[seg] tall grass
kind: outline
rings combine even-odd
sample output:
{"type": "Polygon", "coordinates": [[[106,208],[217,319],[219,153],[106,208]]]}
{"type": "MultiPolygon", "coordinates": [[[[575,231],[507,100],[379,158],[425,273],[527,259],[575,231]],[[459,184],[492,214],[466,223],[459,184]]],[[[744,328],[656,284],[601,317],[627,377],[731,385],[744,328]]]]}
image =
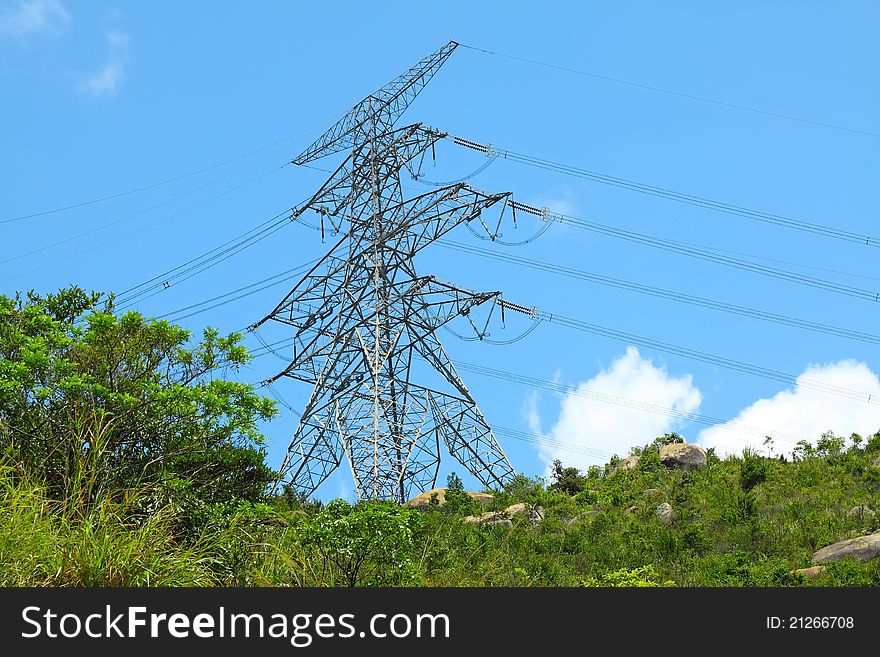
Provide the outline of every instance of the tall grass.
{"type": "Polygon", "coordinates": [[[223,583],[224,544],[228,537],[228,530],[200,537],[188,545],[181,545],[175,536],[176,512],[168,506],[145,515],[141,510],[140,499],[145,491],[136,487],[124,490],[111,490],[105,485],[106,447],[112,419],[98,412],[80,416],[67,440],[60,441],[59,449],[67,449],[67,476],[61,498],[49,496],[45,487],[21,466],[16,458],[14,444],[6,436],[4,453],[0,457],[0,586],[206,586],[223,583]]]}

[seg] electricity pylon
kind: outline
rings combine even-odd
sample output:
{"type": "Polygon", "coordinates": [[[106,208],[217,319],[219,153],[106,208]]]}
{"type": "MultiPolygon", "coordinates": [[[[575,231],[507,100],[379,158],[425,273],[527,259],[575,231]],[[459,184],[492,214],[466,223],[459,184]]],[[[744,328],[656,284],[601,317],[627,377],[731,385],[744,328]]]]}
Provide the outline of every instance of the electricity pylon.
{"type": "Polygon", "coordinates": [[[458,45],[452,41],[359,103],[292,162],[301,165],[340,151],[351,151],[326,182],[306,203],[292,210],[291,220],[310,210],[321,217],[321,230],[342,236],[269,315],[251,327],[255,328],[271,319],[294,327],[292,363],[267,383],[285,375],[314,385],[278,475],[302,493],[311,494],[346,457],[360,498],[406,500],[414,487],[422,492],[434,485],[440,461],[440,444],[486,486],[503,485],[515,474],[501,447],[436,335],[438,328],[463,315],[480,334],[470,312],[484,303],[490,309],[501,303],[500,292],[475,292],[416,272],[412,259],[418,252],[459,225],[479,218],[482,211],[509,197],[507,193],[491,194],[457,183],[406,199],[401,188],[401,169],[408,169],[446,134],[418,124],[395,129],[394,123],[458,45]]]}

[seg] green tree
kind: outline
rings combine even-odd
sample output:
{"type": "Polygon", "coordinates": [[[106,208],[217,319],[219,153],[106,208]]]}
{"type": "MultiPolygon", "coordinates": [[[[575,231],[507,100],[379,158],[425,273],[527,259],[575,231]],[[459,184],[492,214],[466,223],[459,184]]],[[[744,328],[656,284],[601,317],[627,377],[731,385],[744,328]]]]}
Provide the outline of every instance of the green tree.
{"type": "Polygon", "coordinates": [[[12,298],[0,295],[0,439],[9,453],[56,498],[64,497],[78,463],[100,459],[99,467],[91,468],[101,479],[90,484],[95,491],[124,491],[138,486],[143,503],[156,509],[169,505],[191,511],[262,500],[273,473],[264,463],[263,438],[256,423],[275,415],[274,402],[257,395],[249,385],[226,380],[222,375],[246,363],[249,357],[237,333],[222,338],[215,329],[205,329],[198,343],[190,345],[190,333],[165,321],[147,319],[135,312],[115,315],[112,299],[101,303],[102,295],[71,287],[43,297],[32,292],[12,298]],[[98,418],[100,432],[87,430],[98,418]]]}
{"type": "Polygon", "coordinates": [[[555,459],[552,464],[551,479],[552,480],[551,487],[556,490],[572,495],[576,494],[583,490],[587,484],[587,478],[575,467],[564,467],[560,459],[555,459]]]}
{"type": "Polygon", "coordinates": [[[417,571],[411,559],[414,530],[418,521],[418,512],[399,506],[392,502],[362,502],[353,506],[340,498],[332,501],[300,528],[300,539],[303,546],[321,562],[322,579],[332,585],[353,586],[385,586],[414,584],[417,580],[417,571]]]}

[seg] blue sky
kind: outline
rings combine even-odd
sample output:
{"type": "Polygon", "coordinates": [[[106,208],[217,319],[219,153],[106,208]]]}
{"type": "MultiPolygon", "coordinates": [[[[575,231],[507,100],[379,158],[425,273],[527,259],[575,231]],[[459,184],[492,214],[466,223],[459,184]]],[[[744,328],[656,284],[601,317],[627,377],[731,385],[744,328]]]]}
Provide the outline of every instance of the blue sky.
{"type": "MultiPolygon", "coordinates": [[[[24,0],[0,3],[1,221],[76,204],[208,169],[176,181],[95,204],[0,224],[0,286],[7,295],[21,289],[48,291],[70,284],[119,292],[177,266],[304,200],[324,180],[324,172],[284,165],[353,104],[450,39],[478,48],[829,125],[790,120],[459,47],[400,122],[419,121],[462,137],[612,176],[878,238],[876,188],[880,166],[880,90],[876,83],[880,8],[873,2],[798,2],[446,3],[433,5],[329,3],[145,3],[24,0]]],[[[776,452],[789,451],[797,437],[814,440],[824,431],[870,433],[880,428],[878,344],[766,322],[436,247],[419,258],[418,269],[476,290],[503,290],[504,298],[551,313],[801,377],[787,382],[747,374],[655,349],[543,322],[526,338],[507,346],[458,341],[451,333],[440,334],[452,358],[558,384],[557,391],[461,372],[490,423],[541,436],[539,444],[499,435],[515,470],[542,476],[553,457],[583,468],[668,431],[729,453],[773,435],[776,452]],[[829,384],[846,390],[829,395],[829,384]]],[[[470,182],[481,189],[513,192],[514,199],[618,228],[723,251],[726,256],[868,291],[880,291],[877,249],[687,205],[498,158],[470,182]]],[[[721,265],[563,225],[554,225],[536,241],[517,248],[479,242],[462,227],[451,238],[480,248],[871,335],[880,334],[878,303],[721,265]]],[[[241,287],[316,258],[328,248],[314,230],[291,226],[209,270],[141,301],[137,310],[159,316],[241,287]]],[[[197,333],[206,323],[231,332],[265,316],[296,281],[289,281],[179,322],[197,333]]],[[[486,163],[485,157],[443,143],[425,178],[447,180],[465,176],[486,163]]],[[[296,416],[285,410],[267,429],[270,460],[277,466],[295,427],[296,416]]],[[[242,380],[261,381],[285,366],[270,355],[240,373],[242,380]]],[[[346,467],[318,491],[323,498],[353,495],[346,467]]],[[[289,380],[277,386],[290,405],[302,407],[309,387],[289,380]]],[[[528,238],[541,224],[526,217],[504,239],[528,238]]],[[[515,338],[529,322],[493,327],[493,339],[515,338]]],[[[473,486],[460,465],[445,459],[438,483],[453,469],[473,486]]],[[[427,188],[404,181],[412,194],[427,188]]]]}

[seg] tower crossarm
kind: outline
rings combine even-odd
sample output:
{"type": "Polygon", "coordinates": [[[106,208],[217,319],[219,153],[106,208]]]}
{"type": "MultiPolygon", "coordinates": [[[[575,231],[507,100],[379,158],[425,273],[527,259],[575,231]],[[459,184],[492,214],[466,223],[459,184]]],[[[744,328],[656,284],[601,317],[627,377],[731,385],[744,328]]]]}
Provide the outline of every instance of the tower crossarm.
{"type": "Polygon", "coordinates": [[[458,44],[453,41],[449,41],[437,51],[431,54],[378,90],[365,98],[357,104],[329,129],[292,161],[293,164],[302,165],[354,146],[357,135],[376,113],[383,111],[389,113],[392,123],[401,115],[456,48],[458,44]]]}
{"type": "Polygon", "coordinates": [[[434,129],[417,123],[382,135],[370,144],[360,144],[337,168],[317,192],[307,201],[294,209],[291,217],[292,221],[309,210],[316,212],[329,219],[335,232],[342,230],[342,221],[347,216],[357,216],[362,210],[368,199],[359,192],[375,184],[381,186],[391,179],[395,179],[403,166],[425,152],[446,135],[434,129]],[[368,157],[386,164],[375,172],[370,169],[356,166],[355,162],[364,159],[369,148],[373,148],[368,157]]]}

